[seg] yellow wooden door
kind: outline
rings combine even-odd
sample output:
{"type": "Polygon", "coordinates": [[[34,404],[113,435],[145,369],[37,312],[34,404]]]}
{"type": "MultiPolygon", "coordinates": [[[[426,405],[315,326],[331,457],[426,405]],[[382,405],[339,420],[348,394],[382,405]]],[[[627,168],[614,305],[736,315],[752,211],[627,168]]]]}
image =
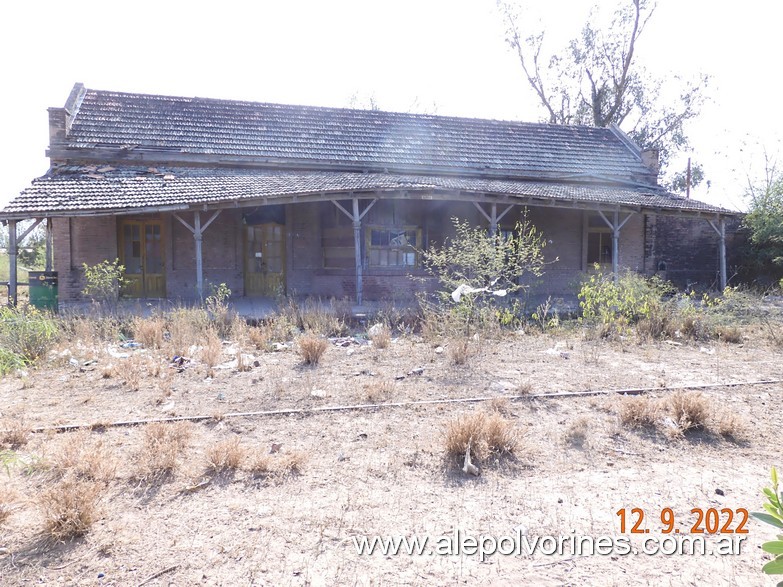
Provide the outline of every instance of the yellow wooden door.
{"type": "Polygon", "coordinates": [[[246,295],[274,296],[285,291],[285,254],[284,225],[275,223],[267,223],[245,227],[245,289],[246,295]]]}
{"type": "Polygon", "coordinates": [[[123,220],[120,229],[120,262],[125,268],[125,282],[122,289],[122,294],[129,297],[147,297],[154,298],[165,297],[165,276],[162,225],[160,221],[149,221],[123,220]]]}

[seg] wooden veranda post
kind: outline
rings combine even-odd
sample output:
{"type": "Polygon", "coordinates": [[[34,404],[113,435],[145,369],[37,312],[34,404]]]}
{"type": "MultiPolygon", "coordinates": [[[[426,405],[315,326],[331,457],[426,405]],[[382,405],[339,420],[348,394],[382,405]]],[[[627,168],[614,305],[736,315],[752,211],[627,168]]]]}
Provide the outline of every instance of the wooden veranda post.
{"type": "Polygon", "coordinates": [[[358,197],[352,196],[352,212],[350,212],[336,200],[332,200],[332,203],[344,214],[351,219],[354,233],[355,261],[356,289],[356,301],[357,305],[361,306],[363,302],[363,267],[361,241],[361,221],[371,208],[376,203],[377,199],[373,199],[366,207],[364,211],[360,212],[359,201],[358,197]]]}
{"type": "Polygon", "coordinates": [[[17,302],[18,285],[17,264],[18,247],[17,234],[17,220],[8,220],[9,238],[9,285],[8,289],[9,295],[8,302],[10,306],[15,306],[17,302]]]}
{"type": "Polygon", "coordinates": [[[489,224],[489,234],[492,236],[496,236],[499,224],[502,219],[513,207],[513,205],[509,205],[499,215],[497,211],[497,204],[493,202],[490,208],[490,213],[488,214],[478,202],[474,202],[474,205],[483,216],[485,217],[489,224]]]}
{"type": "Polygon", "coordinates": [[[46,218],[46,224],[45,257],[45,269],[48,273],[53,270],[53,224],[51,218],[46,218]]]}
{"type": "Polygon", "coordinates": [[[359,207],[358,198],[354,197],[352,201],[353,210],[352,219],[354,235],[355,257],[356,285],[356,297],[357,305],[361,306],[363,302],[363,280],[362,265],[361,242],[361,217],[359,213],[359,207]]]}
{"type": "Polygon", "coordinates": [[[727,283],[726,246],[726,226],[724,217],[719,217],[717,226],[712,220],[707,220],[710,225],[718,235],[719,239],[718,245],[719,265],[719,273],[720,287],[721,291],[725,290],[727,283]]]}
{"type": "Polygon", "coordinates": [[[202,226],[199,211],[194,211],[194,223],[192,226],[177,214],[172,215],[193,234],[195,243],[196,269],[196,280],[197,294],[199,299],[203,299],[204,290],[203,283],[203,260],[202,247],[203,233],[216,218],[220,214],[221,210],[217,210],[213,214],[202,226]]]}
{"type": "Polygon", "coordinates": [[[624,226],[634,213],[635,212],[629,212],[627,216],[620,222],[619,211],[614,211],[612,220],[610,221],[604,213],[599,210],[599,214],[604,221],[612,230],[612,265],[613,279],[616,284],[619,279],[619,249],[620,229],[624,226]]]}

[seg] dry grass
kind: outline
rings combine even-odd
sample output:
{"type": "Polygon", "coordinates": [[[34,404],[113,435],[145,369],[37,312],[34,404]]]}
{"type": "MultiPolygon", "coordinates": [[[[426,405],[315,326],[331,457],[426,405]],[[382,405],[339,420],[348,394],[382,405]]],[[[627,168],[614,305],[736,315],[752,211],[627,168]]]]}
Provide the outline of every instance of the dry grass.
{"type": "Polygon", "coordinates": [[[207,448],[205,455],[207,470],[210,473],[216,474],[233,471],[239,468],[245,457],[245,449],[241,446],[239,437],[232,437],[218,442],[207,448]]]}
{"type": "Polygon", "coordinates": [[[268,347],[270,343],[268,330],[264,328],[254,327],[249,327],[247,330],[247,336],[249,341],[257,350],[264,351],[268,350],[268,347]]]}
{"type": "Polygon", "coordinates": [[[509,399],[505,397],[496,397],[489,400],[488,407],[490,411],[505,415],[509,414],[511,410],[511,403],[509,399]]]}
{"type": "Polygon", "coordinates": [[[270,454],[258,450],[253,452],[247,457],[245,469],[253,475],[256,476],[265,476],[270,475],[273,471],[273,460],[270,454]]]}
{"type": "MultiPolygon", "coordinates": [[[[139,391],[142,379],[149,367],[146,356],[138,354],[134,354],[127,358],[120,358],[115,361],[112,371],[112,374],[121,380],[126,387],[131,391],[139,391]]],[[[101,375],[106,378],[105,372],[101,375]]]]}
{"type": "Polygon", "coordinates": [[[275,474],[281,477],[287,477],[301,473],[308,458],[307,454],[303,451],[292,451],[279,456],[275,465],[275,474]]]}
{"type": "Polygon", "coordinates": [[[748,427],[747,421],[733,412],[724,409],[715,419],[714,430],[723,438],[737,442],[742,441],[746,435],[748,427]]]}
{"type": "Polygon", "coordinates": [[[68,433],[59,450],[53,453],[46,461],[50,474],[56,478],[62,479],[69,476],[84,480],[106,483],[115,478],[118,465],[118,458],[112,449],[105,445],[104,440],[94,438],[92,433],[88,430],[81,430],[76,432],[68,433]]]}
{"type": "Polygon", "coordinates": [[[519,447],[519,436],[514,423],[496,412],[488,414],[481,411],[477,411],[470,414],[461,416],[451,420],[445,425],[444,448],[448,457],[458,460],[463,459],[469,446],[473,461],[483,461],[491,455],[508,455],[516,452],[519,447]]]}
{"type": "Polygon", "coordinates": [[[101,493],[99,485],[93,482],[68,477],[43,490],[38,499],[38,503],[43,516],[45,533],[55,540],[65,540],[85,534],[98,518],[98,507],[101,493]]]}
{"type": "Polygon", "coordinates": [[[165,340],[164,334],[166,329],[166,322],[162,317],[154,316],[149,318],[135,317],[132,322],[132,330],[135,340],[139,342],[147,348],[154,349],[159,349],[163,347],[165,340]]]}
{"type": "Polygon", "coordinates": [[[137,462],[137,473],[140,478],[144,478],[171,473],[177,468],[180,455],[187,447],[192,434],[192,425],[188,422],[165,423],[161,422],[156,422],[144,425],[142,436],[142,446],[136,458],[137,462]]]}
{"type": "Polygon", "coordinates": [[[742,330],[736,326],[717,326],[715,329],[715,336],[720,340],[727,343],[735,344],[739,344],[743,342],[743,337],[742,330]]]}
{"type": "Polygon", "coordinates": [[[708,420],[710,416],[710,408],[709,401],[703,393],[696,391],[678,391],[669,396],[664,402],[664,406],[666,411],[676,424],[679,429],[683,432],[691,430],[702,430],[707,428],[708,420]]]}
{"type": "Polygon", "coordinates": [[[380,349],[387,349],[391,341],[391,332],[388,326],[384,324],[378,324],[372,328],[374,328],[372,335],[367,336],[372,342],[374,347],[380,349]]]}
{"type": "Polygon", "coordinates": [[[0,421],[0,445],[5,445],[14,448],[27,444],[31,430],[24,418],[7,418],[0,421]]]}
{"type": "Polygon", "coordinates": [[[200,351],[200,358],[207,367],[207,376],[214,376],[214,368],[221,360],[223,349],[222,343],[217,333],[214,329],[208,328],[205,333],[202,347],[200,351]]]}
{"type": "Polygon", "coordinates": [[[272,455],[260,451],[256,451],[247,457],[244,469],[254,476],[263,478],[272,477],[280,480],[301,473],[308,458],[308,454],[303,451],[293,451],[282,454],[272,455]]]}
{"type": "Polygon", "coordinates": [[[465,365],[469,360],[471,353],[470,345],[468,340],[464,338],[454,338],[450,343],[448,347],[449,356],[453,364],[458,365],[465,365]]]}
{"type": "Polygon", "coordinates": [[[623,425],[632,428],[636,428],[655,427],[660,415],[660,407],[657,400],[648,396],[624,396],[620,398],[617,410],[620,421],[623,425]]]}
{"type": "Polygon", "coordinates": [[[307,333],[300,336],[297,340],[297,350],[306,365],[314,366],[318,364],[326,351],[328,346],[328,341],[321,337],[311,333],[307,333]]]}
{"type": "Polygon", "coordinates": [[[210,328],[208,315],[202,308],[179,308],[168,314],[168,329],[170,337],[171,354],[181,356],[188,355],[190,347],[197,343],[210,328]]]}
{"type": "Polygon", "coordinates": [[[14,510],[14,500],[12,494],[6,490],[0,490],[0,528],[5,524],[12,514],[14,510]]]}
{"type": "Polygon", "coordinates": [[[591,421],[587,416],[580,416],[568,425],[564,433],[564,442],[568,445],[575,448],[584,448],[588,443],[588,439],[591,421]]]}
{"type": "Polygon", "coordinates": [[[287,306],[280,310],[283,317],[301,331],[310,332],[323,336],[344,336],[348,331],[348,325],[346,319],[346,312],[339,302],[332,300],[328,307],[320,300],[307,299],[301,305],[289,297],[287,306]]]}
{"type": "Polygon", "coordinates": [[[395,387],[394,381],[388,380],[376,380],[364,386],[366,400],[372,403],[376,403],[388,401],[393,396],[395,387]]]}
{"type": "Polygon", "coordinates": [[[519,435],[514,423],[497,412],[486,415],[484,423],[484,440],[490,453],[498,455],[509,455],[516,452],[519,444],[519,435]]]}

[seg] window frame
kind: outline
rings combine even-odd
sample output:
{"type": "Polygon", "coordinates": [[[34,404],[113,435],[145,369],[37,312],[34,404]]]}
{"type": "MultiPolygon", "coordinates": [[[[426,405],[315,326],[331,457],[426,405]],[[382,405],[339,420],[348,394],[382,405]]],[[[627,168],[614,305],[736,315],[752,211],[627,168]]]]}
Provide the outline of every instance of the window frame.
{"type": "Polygon", "coordinates": [[[365,233],[365,249],[366,267],[374,269],[389,269],[398,270],[419,268],[421,264],[420,254],[417,248],[421,246],[422,232],[422,228],[414,225],[402,225],[392,226],[371,224],[366,226],[365,233]],[[405,244],[407,245],[376,245],[372,244],[373,231],[380,231],[389,232],[389,241],[392,241],[392,233],[415,233],[415,245],[405,244]],[[414,264],[387,264],[373,263],[373,251],[393,251],[403,259],[409,254],[414,254],[414,264]]]}

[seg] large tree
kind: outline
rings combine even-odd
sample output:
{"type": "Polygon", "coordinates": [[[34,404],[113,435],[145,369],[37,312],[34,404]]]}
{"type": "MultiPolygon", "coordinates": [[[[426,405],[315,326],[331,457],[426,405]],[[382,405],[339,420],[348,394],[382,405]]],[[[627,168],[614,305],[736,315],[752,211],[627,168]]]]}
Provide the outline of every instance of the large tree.
{"type": "MultiPolygon", "coordinates": [[[[526,22],[514,5],[499,0],[498,4],[506,26],[506,40],[518,57],[524,75],[546,113],[546,120],[554,124],[607,126],[613,123],[619,126],[641,147],[659,149],[662,168],[675,153],[689,147],[684,125],[698,114],[704,99],[703,91],[708,80],[706,75],[689,82],[681,82],[674,98],[662,99],[661,88],[666,84],[650,75],[637,61],[638,42],[656,8],[645,0],[622,0],[609,22],[602,24],[597,16],[599,12],[595,7],[579,35],[562,48],[552,51],[545,45],[545,33],[540,30],[526,30],[522,23],[526,22]]],[[[694,177],[701,176],[699,167],[694,177]]]]}
{"type": "Polygon", "coordinates": [[[775,274],[779,278],[783,273],[783,173],[778,167],[776,160],[764,151],[764,171],[760,178],[748,177],[748,185],[745,194],[749,204],[749,211],[744,220],[745,227],[749,230],[752,249],[752,258],[757,264],[756,271],[775,274]]]}

